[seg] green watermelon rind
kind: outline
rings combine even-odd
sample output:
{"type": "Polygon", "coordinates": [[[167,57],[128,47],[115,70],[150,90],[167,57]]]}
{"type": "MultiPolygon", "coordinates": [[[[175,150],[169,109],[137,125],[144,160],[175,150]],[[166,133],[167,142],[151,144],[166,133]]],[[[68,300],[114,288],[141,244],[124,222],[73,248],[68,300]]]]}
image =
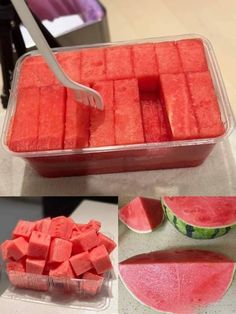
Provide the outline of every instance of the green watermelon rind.
{"type": "Polygon", "coordinates": [[[166,217],[175,228],[181,233],[191,238],[196,239],[214,239],[222,236],[228,233],[234,225],[218,227],[202,227],[191,225],[186,222],[175,215],[165,202],[164,198],[161,198],[161,202],[164,213],[166,217]]]}

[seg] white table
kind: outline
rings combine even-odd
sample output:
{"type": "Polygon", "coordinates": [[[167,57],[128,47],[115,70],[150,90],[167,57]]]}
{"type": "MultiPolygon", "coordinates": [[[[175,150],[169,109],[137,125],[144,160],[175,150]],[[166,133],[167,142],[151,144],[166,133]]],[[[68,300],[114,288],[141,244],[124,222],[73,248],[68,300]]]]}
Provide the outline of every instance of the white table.
{"type": "MultiPolygon", "coordinates": [[[[102,223],[102,230],[106,233],[112,234],[116,243],[118,243],[118,209],[117,205],[103,203],[85,200],[79,206],[73,213],[71,216],[74,220],[82,223],[86,223],[91,219],[100,220],[102,223]]],[[[76,309],[63,306],[42,304],[18,300],[12,300],[8,298],[4,297],[4,292],[0,297],[0,312],[3,314],[13,314],[11,313],[20,314],[24,313],[27,314],[43,314],[64,314],[65,312],[69,314],[89,314],[96,312],[89,310],[88,311],[84,310],[76,309]]],[[[114,272],[116,280],[112,280],[112,284],[111,295],[109,307],[103,311],[97,312],[95,313],[107,314],[118,314],[118,279],[117,281],[118,274],[117,270],[118,258],[118,251],[119,250],[115,249],[112,254],[112,259],[114,268],[114,272]]],[[[6,283],[2,283],[1,286],[6,283]]]]}

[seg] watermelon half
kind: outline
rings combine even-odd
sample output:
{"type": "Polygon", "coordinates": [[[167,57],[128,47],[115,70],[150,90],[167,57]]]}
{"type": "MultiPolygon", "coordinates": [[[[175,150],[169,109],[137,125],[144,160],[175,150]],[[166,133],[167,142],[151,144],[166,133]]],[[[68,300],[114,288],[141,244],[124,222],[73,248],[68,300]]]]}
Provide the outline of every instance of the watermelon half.
{"type": "Polygon", "coordinates": [[[190,249],[172,250],[157,251],[132,257],[124,261],[119,264],[119,272],[122,282],[132,295],[141,303],[155,310],[167,313],[187,314],[194,313],[201,307],[220,301],[229,287],[232,281],[234,273],[234,262],[222,254],[210,251],[190,249]]]}
{"type": "Polygon", "coordinates": [[[236,223],[236,197],[162,197],[162,203],[163,209],[167,218],[175,227],[180,232],[189,237],[197,239],[213,239],[225,235],[236,223]]]}
{"type": "Polygon", "coordinates": [[[119,219],[130,229],[135,232],[140,233],[148,233],[159,226],[163,222],[164,214],[161,205],[160,200],[141,197],[137,197],[130,202],[119,210],[119,219]]]}

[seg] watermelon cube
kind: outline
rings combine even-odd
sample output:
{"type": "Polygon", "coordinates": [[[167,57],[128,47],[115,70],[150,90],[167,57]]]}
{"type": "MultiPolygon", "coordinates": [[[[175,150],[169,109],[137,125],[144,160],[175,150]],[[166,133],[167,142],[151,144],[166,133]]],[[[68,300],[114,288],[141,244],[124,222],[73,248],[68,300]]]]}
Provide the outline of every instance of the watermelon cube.
{"type": "Polygon", "coordinates": [[[17,261],[23,257],[27,255],[28,251],[28,246],[29,246],[27,241],[22,237],[18,237],[10,242],[7,246],[7,256],[14,259],[16,261],[17,261]]]}
{"type": "Polygon", "coordinates": [[[70,52],[66,51],[67,52],[63,52],[57,53],[56,57],[61,66],[63,70],[68,76],[68,77],[77,82],[79,82],[81,81],[80,74],[80,68],[81,56],[80,52],[74,51],[70,52]]]}
{"type": "Polygon", "coordinates": [[[72,267],[77,277],[84,273],[88,271],[92,268],[92,265],[90,259],[90,254],[87,252],[82,252],[84,253],[80,253],[71,257],[69,261],[70,261],[72,267]]]}
{"type": "Polygon", "coordinates": [[[115,137],[114,114],[114,95],[113,90],[114,86],[112,81],[106,81],[104,82],[98,82],[93,85],[93,89],[94,89],[100,93],[103,99],[104,107],[103,111],[93,108],[90,109],[90,147],[106,146],[115,145],[115,137]]]}
{"type": "Polygon", "coordinates": [[[40,231],[40,232],[48,234],[49,232],[49,230],[51,222],[51,218],[44,218],[46,219],[42,219],[35,222],[35,225],[34,230],[36,231],[40,231]]]}
{"type": "Polygon", "coordinates": [[[117,246],[115,242],[111,239],[105,235],[101,233],[99,233],[98,236],[98,246],[103,245],[105,246],[108,253],[110,254],[116,247],[117,246]]]}
{"type": "Polygon", "coordinates": [[[81,284],[81,288],[85,294],[94,295],[96,295],[99,291],[101,287],[103,281],[103,277],[95,274],[91,272],[87,272],[83,274],[82,279],[84,279],[81,284]]]}
{"type": "Polygon", "coordinates": [[[207,60],[206,59],[205,52],[202,40],[200,39],[185,39],[187,40],[183,40],[177,41],[177,45],[180,57],[182,62],[184,72],[203,72],[208,70],[207,60]]]}
{"type": "Polygon", "coordinates": [[[66,261],[65,261],[52,269],[50,269],[49,274],[50,276],[57,277],[70,278],[74,278],[75,276],[70,263],[67,259],[66,261]]]}
{"type": "Polygon", "coordinates": [[[138,80],[140,90],[145,92],[149,91],[153,91],[157,90],[158,75],[158,71],[157,60],[155,52],[155,46],[152,44],[140,44],[142,45],[137,45],[132,47],[132,55],[134,67],[134,71],[135,75],[138,80]]]}
{"type": "Polygon", "coordinates": [[[162,42],[155,45],[157,60],[160,75],[161,74],[170,74],[179,73],[183,72],[183,70],[180,57],[179,56],[178,50],[174,42],[162,42]]]}
{"type": "Polygon", "coordinates": [[[24,263],[20,260],[18,261],[10,261],[6,263],[6,269],[7,273],[14,271],[15,272],[25,272],[25,270],[24,263]]]}
{"type": "Polygon", "coordinates": [[[27,221],[23,220],[19,220],[17,224],[12,233],[12,237],[15,238],[20,237],[24,237],[25,239],[29,239],[33,230],[34,230],[35,226],[35,222],[27,221]]]}
{"type": "Polygon", "coordinates": [[[111,269],[112,267],[111,261],[107,249],[106,251],[106,247],[104,245],[100,245],[90,251],[90,260],[97,273],[97,274],[101,274],[111,269]]]}
{"type": "Polygon", "coordinates": [[[142,93],[140,97],[141,101],[142,114],[143,118],[143,124],[145,139],[146,142],[158,142],[163,141],[168,139],[168,134],[167,125],[165,121],[164,112],[161,104],[157,96],[157,94],[153,93],[142,93]]]}
{"type": "Polygon", "coordinates": [[[139,98],[139,94],[138,83],[136,79],[129,80],[122,80],[114,82],[115,99],[115,134],[116,144],[120,145],[123,144],[129,144],[142,143],[144,142],[144,138],[142,120],[141,110],[139,98]],[[129,121],[127,121],[127,116],[128,118],[129,121]]]}
{"type": "Polygon", "coordinates": [[[39,95],[40,93],[39,88],[35,87],[29,88],[19,89],[17,99],[17,103],[16,110],[12,126],[10,140],[8,144],[10,149],[13,151],[20,152],[34,151],[37,150],[38,125],[39,113],[39,95]]]}
{"type": "Polygon", "coordinates": [[[45,265],[45,260],[41,260],[33,258],[27,258],[26,261],[26,272],[29,273],[39,274],[43,274],[43,272],[45,265]]]}
{"type": "Polygon", "coordinates": [[[65,88],[60,86],[49,86],[47,87],[42,87],[40,90],[40,102],[39,123],[38,144],[37,146],[38,150],[44,150],[61,149],[63,148],[64,136],[65,112],[65,101],[66,97],[65,88]]]}
{"type": "Polygon", "coordinates": [[[51,220],[51,224],[49,229],[49,233],[51,236],[52,237],[57,238],[61,238],[67,240],[69,240],[71,236],[74,225],[73,221],[69,218],[63,216],[59,216],[57,217],[56,217],[51,220]]]}
{"type": "Polygon", "coordinates": [[[193,110],[191,100],[189,93],[185,75],[182,73],[178,74],[161,74],[160,79],[162,94],[170,127],[173,138],[176,140],[197,138],[199,136],[197,122],[193,110]]]}
{"type": "Polygon", "coordinates": [[[94,220],[90,220],[88,223],[89,228],[93,228],[94,229],[98,232],[100,230],[101,226],[101,222],[99,221],[94,220]]]}
{"type": "Polygon", "coordinates": [[[0,247],[1,254],[3,261],[7,261],[10,258],[8,248],[11,243],[11,241],[9,240],[7,240],[3,242],[0,247]]]}
{"type": "Polygon", "coordinates": [[[37,231],[33,231],[30,238],[29,242],[28,255],[30,257],[34,257],[40,259],[46,259],[49,250],[51,239],[50,235],[37,231]]]}
{"type": "Polygon", "coordinates": [[[71,240],[73,244],[73,254],[79,253],[84,251],[88,251],[89,250],[96,246],[98,242],[98,238],[97,233],[95,229],[89,229],[91,230],[86,230],[77,236],[71,239],[71,240]]]}
{"type": "Polygon", "coordinates": [[[81,69],[80,67],[81,75],[81,80],[82,82],[93,83],[96,81],[104,80],[106,79],[105,66],[105,53],[104,49],[90,49],[88,50],[82,50],[81,53],[81,69]]]}
{"type": "Polygon", "coordinates": [[[49,257],[49,261],[52,263],[59,263],[69,259],[71,255],[72,249],[72,243],[69,241],[62,239],[58,238],[54,238],[51,242],[49,257]]]}
{"type": "Polygon", "coordinates": [[[199,73],[187,73],[187,79],[193,103],[193,109],[195,113],[199,127],[199,137],[204,138],[210,137],[214,137],[222,135],[225,131],[223,123],[221,119],[221,115],[211,76],[209,72],[203,72],[199,73]]]}
{"type": "Polygon", "coordinates": [[[67,89],[66,112],[65,132],[64,147],[66,149],[81,148],[89,146],[89,123],[90,116],[89,107],[83,104],[76,101],[74,92],[68,89],[67,89]]]}
{"type": "Polygon", "coordinates": [[[132,63],[131,48],[132,47],[126,46],[118,46],[116,47],[108,48],[105,50],[106,62],[106,76],[108,80],[116,80],[128,78],[133,78],[134,76],[134,72],[132,63]]]}

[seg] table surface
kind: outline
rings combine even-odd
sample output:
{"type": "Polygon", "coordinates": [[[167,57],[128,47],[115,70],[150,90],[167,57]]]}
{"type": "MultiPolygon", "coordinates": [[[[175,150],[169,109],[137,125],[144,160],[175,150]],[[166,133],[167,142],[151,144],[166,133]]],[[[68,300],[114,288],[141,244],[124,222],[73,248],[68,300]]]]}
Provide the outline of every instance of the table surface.
{"type": "MultiPolygon", "coordinates": [[[[11,158],[0,151],[0,195],[75,195],[80,194],[84,195],[101,194],[113,195],[122,194],[124,198],[132,195],[145,194],[149,196],[168,194],[233,194],[236,189],[236,175],[235,171],[236,153],[236,142],[235,134],[229,140],[217,147],[203,165],[196,168],[142,172],[121,174],[102,175],[72,178],[56,179],[44,179],[39,177],[21,160],[17,158],[11,158]]],[[[170,0],[101,0],[107,9],[111,36],[112,41],[190,33],[198,33],[206,37],[212,42],[222,73],[228,94],[234,113],[236,113],[236,90],[235,86],[236,60],[236,20],[235,16],[236,8],[236,0],[224,0],[207,1],[183,0],[174,1],[170,0]]],[[[0,128],[3,122],[4,114],[3,111],[0,115],[0,128]]]]}
{"type": "MultiPolygon", "coordinates": [[[[114,269],[114,280],[112,280],[112,287],[110,293],[111,297],[109,307],[104,310],[99,312],[90,310],[87,311],[68,307],[60,306],[56,304],[51,305],[19,300],[12,300],[4,296],[4,291],[1,297],[0,294],[0,303],[1,313],[8,314],[17,313],[15,314],[27,313],[32,313],[32,305],[34,314],[64,314],[62,313],[75,314],[75,313],[82,314],[100,313],[109,314],[118,314],[118,279],[117,281],[118,273],[117,267],[118,261],[118,251],[119,250],[115,249],[112,254],[112,258],[114,269]]],[[[91,219],[100,220],[102,223],[102,231],[113,236],[116,243],[118,243],[118,205],[104,203],[85,200],[74,211],[71,216],[75,221],[79,221],[82,223],[86,223],[91,219]]]]}

